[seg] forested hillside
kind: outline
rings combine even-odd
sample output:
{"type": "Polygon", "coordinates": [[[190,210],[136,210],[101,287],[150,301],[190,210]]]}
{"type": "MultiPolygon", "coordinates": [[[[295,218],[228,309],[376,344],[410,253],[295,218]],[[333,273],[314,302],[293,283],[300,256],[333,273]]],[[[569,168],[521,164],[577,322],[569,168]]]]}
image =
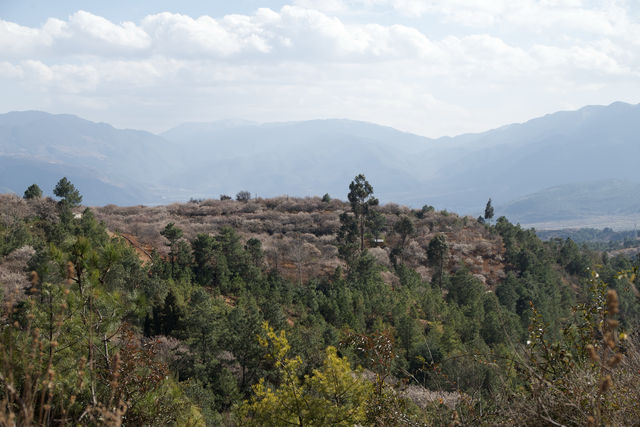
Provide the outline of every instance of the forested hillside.
{"type": "Polygon", "coordinates": [[[603,256],[565,239],[539,240],[534,232],[487,213],[484,218],[463,217],[427,206],[416,210],[392,204],[379,205],[372,185],[360,174],[348,185],[348,202],[328,197],[253,199],[249,193],[165,206],[84,208],[75,185],[63,178],[55,188],[56,200],[42,197],[38,186],[31,186],[23,197],[0,195],[0,280],[2,295],[0,350],[0,424],[165,425],[393,425],[562,424],[619,425],[638,418],[640,355],[636,331],[640,316],[636,259],[603,256]]]}

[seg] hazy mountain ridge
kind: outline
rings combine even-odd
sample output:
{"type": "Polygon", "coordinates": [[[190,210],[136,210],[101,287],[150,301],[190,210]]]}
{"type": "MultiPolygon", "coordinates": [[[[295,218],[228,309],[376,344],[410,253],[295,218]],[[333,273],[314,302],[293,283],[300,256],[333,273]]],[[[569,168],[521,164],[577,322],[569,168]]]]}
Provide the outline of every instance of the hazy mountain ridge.
{"type": "Polygon", "coordinates": [[[611,227],[618,229],[632,229],[640,218],[640,183],[622,180],[605,180],[599,181],[569,184],[560,186],[551,187],[518,199],[499,207],[498,210],[512,220],[526,224],[534,224],[538,228],[550,229],[555,226],[559,228],[576,227],[594,227],[598,228],[611,227]]]}
{"type": "Polygon", "coordinates": [[[0,156],[0,193],[11,192],[21,194],[30,184],[37,183],[47,195],[52,195],[53,188],[60,177],[66,176],[83,191],[89,190],[89,193],[83,192],[83,202],[90,204],[107,204],[114,200],[121,200],[125,203],[132,205],[139,204],[144,194],[142,189],[134,185],[123,187],[98,178],[89,170],[60,163],[53,163],[25,158],[5,156],[0,156]]]}
{"type": "Polygon", "coordinates": [[[167,151],[170,147],[166,140],[145,131],[125,129],[117,129],[107,123],[95,123],[70,115],[33,114],[33,112],[26,112],[26,117],[20,117],[19,123],[11,123],[8,119],[0,122],[3,136],[0,148],[4,154],[22,154],[43,160],[63,163],[82,162],[79,166],[92,168],[108,175],[114,167],[118,173],[125,174],[124,178],[130,178],[152,182],[158,178],[153,176],[159,165],[168,162],[167,151]]]}
{"type": "Polygon", "coordinates": [[[634,159],[640,155],[640,148],[636,135],[640,135],[640,106],[621,103],[615,103],[608,106],[588,106],[576,111],[555,113],[520,124],[514,124],[480,134],[463,136],[465,153],[461,158],[453,159],[439,170],[442,181],[448,189],[466,188],[467,203],[461,204],[457,199],[441,198],[441,203],[450,204],[461,210],[468,210],[490,196],[502,203],[548,187],[584,181],[615,179],[638,180],[634,159]]]}
{"type": "MultiPolygon", "coordinates": [[[[32,170],[42,172],[48,177],[52,176],[54,169],[56,174],[65,174],[75,181],[85,196],[86,202],[94,204],[121,203],[147,203],[158,199],[159,194],[152,194],[155,188],[163,188],[163,170],[173,156],[168,141],[146,131],[117,129],[107,123],[96,123],[68,114],[55,115],[36,111],[6,113],[0,116],[0,156],[4,164],[27,162],[32,170]]],[[[3,174],[2,186],[20,194],[26,177],[20,178],[26,171],[20,171],[19,176],[3,174]]],[[[43,189],[54,186],[54,182],[39,182],[43,189]]],[[[38,177],[38,172],[34,172],[34,178],[38,177]]]]}
{"type": "MultiPolygon", "coordinates": [[[[464,213],[479,214],[488,198],[492,197],[497,206],[505,205],[505,213],[524,223],[541,222],[535,203],[546,203],[538,196],[527,196],[547,188],[568,184],[611,180],[638,181],[635,162],[640,156],[640,106],[617,102],[608,106],[588,106],[579,110],[554,113],[519,124],[508,125],[482,133],[432,139],[365,122],[333,119],[261,124],[243,120],[220,121],[209,123],[186,123],[156,135],[143,131],[117,129],[105,123],[95,123],[70,115],[54,115],[37,111],[15,112],[0,115],[0,156],[6,165],[14,161],[30,162],[29,168],[51,171],[67,170],[90,204],[164,203],[191,197],[216,198],[223,193],[232,195],[241,189],[266,197],[284,194],[303,196],[327,194],[344,199],[344,185],[358,173],[364,173],[376,189],[376,194],[382,201],[402,203],[417,207],[427,204],[464,213]],[[527,203],[509,201],[530,197],[527,203]]],[[[562,212],[546,209],[545,220],[554,212],[562,217],[615,213],[609,207],[626,203],[611,199],[603,209],[587,208],[585,199],[573,197],[561,201],[573,205],[562,212]]],[[[18,179],[5,172],[0,187],[21,194],[26,177],[18,179]]],[[[624,199],[628,194],[618,191],[616,197],[624,199]]],[[[43,188],[54,183],[40,182],[43,188]]],[[[634,214],[630,207],[625,214],[634,214]]]]}

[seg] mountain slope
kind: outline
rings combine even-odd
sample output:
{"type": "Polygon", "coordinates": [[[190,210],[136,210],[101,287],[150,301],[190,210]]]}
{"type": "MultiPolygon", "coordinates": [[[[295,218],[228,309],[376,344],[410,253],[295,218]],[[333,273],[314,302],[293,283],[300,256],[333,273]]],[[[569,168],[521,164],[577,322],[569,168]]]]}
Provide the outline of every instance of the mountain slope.
{"type": "MultiPolygon", "coordinates": [[[[431,139],[364,122],[334,119],[262,124],[240,120],[183,124],[160,135],[139,131],[116,129],[106,124],[90,122],[70,115],[55,115],[39,112],[19,112],[0,115],[0,157],[33,161],[32,168],[50,168],[52,163],[83,172],[78,176],[87,176],[140,197],[136,203],[161,203],[193,197],[210,198],[243,190],[265,197],[286,194],[304,196],[328,193],[334,197],[346,198],[346,184],[358,173],[364,173],[383,202],[396,202],[418,207],[427,204],[477,216],[490,196],[497,207],[550,187],[607,180],[639,181],[636,164],[640,154],[640,106],[614,102],[608,106],[588,106],[577,111],[559,112],[518,124],[509,125],[483,133],[431,139]]],[[[567,198],[557,202],[568,206],[561,212],[553,213],[567,219],[571,215],[596,214],[595,210],[580,211],[585,201],[567,198]]],[[[534,216],[550,210],[533,208],[535,203],[548,203],[534,197],[528,203],[530,214],[509,211],[520,220],[535,222],[534,216]]],[[[6,176],[0,186],[22,194],[24,182],[14,185],[6,176]]],[[[84,194],[93,201],[93,194],[107,194],[88,182],[84,194]]],[[[629,192],[621,191],[613,204],[624,205],[629,192]]],[[[132,198],[119,198],[117,191],[113,203],[128,204],[132,198]]]]}
{"type": "Polygon", "coordinates": [[[83,195],[83,205],[104,205],[119,201],[131,205],[139,204],[145,198],[143,189],[133,185],[121,186],[97,178],[89,171],[79,167],[30,159],[4,156],[0,156],[0,193],[13,192],[21,196],[29,185],[36,183],[41,187],[45,195],[52,196],[54,186],[61,177],[66,176],[83,195]]]}
{"type": "Polygon", "coordinates": [[[640,155],[640,146],[638,139],[640,132],[640,106],[621,103],[615,103],[608,106],[589,106],[576,111],[555,113],[521,124],[517,124],[475,135],[466,135],[450,139],[453,144],[464,146],[465,154],[459,158],[448,159],[439,171],[440,181],[446,196],[436,198],[436,202],[465,211],[479,205],[490,196],[503,203],[547,187],[570,183],[609,179],[638,180],[636,160],[640,155]]]}
{"type": "Polygon", "coordinates": [[[637,176],[634,164],[640,153],[636,135],[640,134],[640,107],[622,103],[615,103],[609,106],[589,106],[576,111],[555,113],[520,124],[509,125],[483,133],[441,138],[433,140],[366,123],[343,120],[321,120],[292,123],[259,124],[247,122],[234,123],[186,124],[165,132],[163,136],[190,149],[195,155],[182,161],[193,166],[187,175],[192,183],[200,176],[209,183],[200,187],[206,195],[230,188],[234,191],[243,188],[265,195],[274,195],[283,192],[300,195],[330,193],[339,196],[345,191],[341,184],[361,171],[374,183],[380,198],[420,206],[426,203],[463,212],[478,212],[490,196],[501,204],[547,187],[575,182],[611,179],[635,180],[637,176]]]}
{"type": "Polygon", "coordinates": [[[176,156],[172,152],[172,148],[166,140],[147,132],[134,130],[121,130],[104,123],[95,123],[70,115],[56,115],[35,111],[0,114],[0,155],[5,166],[0,186],[20,194],[25,180],[18,176],[27,172],[19,170],[20,165],[27,167],[33,176],[42,178],[40,185],[44,188],[51,184],[50,179],[55,175],[68,175],[83,183],[85,199],[88,203],[138,203],[156,200],[160,197],[164,182],[164,170],[176,156]],[[10,175],[6,169],[12,165],[15,173],[10,175]]]}
{"type": "Polygon", "coordinates": [[[189,147],[182,161],[190,165],[189,171],[176,171],[171,179],[184,185],[190,184],[203,194],[215,195],[221,192],[233,192],[244,189],[266,196],[272,196],[284,193],[296,195],[311,195],[328,193],[344,198],[344,183],[350,181],[357,172],[363,172],[389,200],[408,191],[416,191],[419,187],[415,169],[411,163],[411,156],[427,147],[431,140],[373,124],[343,120],[315,120],[302,122],[259,124],[241,124],[237,126],[212,126],[205,124],[193,124],[164,132],[164,136],[180,146],[189,147]]]}
{"type": "Polygon", "coordinates": [[[640,183],[619,180],[605,180],[592,182],[571,184],[553,187],[528,195],[498,208],[500,215],[506,215],[510,220],[526,224],[537,224],[542,227],[546,223],[555,223],[568,225],[588,223],[600,218],[608,218],[610,222],[602,222],[599,226],[615,226],[622,221],[626,222],[626,227],[633,227],[634,222],[640,220],[640,183]]]}

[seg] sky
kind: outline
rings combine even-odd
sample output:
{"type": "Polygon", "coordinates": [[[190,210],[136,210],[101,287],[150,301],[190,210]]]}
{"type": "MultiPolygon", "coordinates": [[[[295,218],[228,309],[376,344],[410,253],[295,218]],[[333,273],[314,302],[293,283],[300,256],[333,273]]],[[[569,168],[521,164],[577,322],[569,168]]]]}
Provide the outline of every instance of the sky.
{"type": "Polygon", "coordinates": [[[338,118],[368,121],[431,137],[482,131],[558,111],[622,101],[634,104],[640,103],[640,2],[633,0],[339,0],[233,1],[103,0],[0,0],[0,113],[19,110],[40,110],[55,113],[68,113],[120,127],[160,132],[184,122],[244,119],[262,122],[338,118]]]}

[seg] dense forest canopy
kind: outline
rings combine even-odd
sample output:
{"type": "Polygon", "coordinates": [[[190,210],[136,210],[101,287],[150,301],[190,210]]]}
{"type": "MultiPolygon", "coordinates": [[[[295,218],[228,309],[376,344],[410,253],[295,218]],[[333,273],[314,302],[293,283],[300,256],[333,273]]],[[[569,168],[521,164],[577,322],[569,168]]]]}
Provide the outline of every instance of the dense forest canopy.
{"type": "Polygon", "coordinates": [[[490,198],[483,219],[463,217],[427,206],[420,209],[378,204],[372,184],[359,174],[349,186],[348,203],[330,197],[258,199],[248,193],[167,206],[83,208],[79,191],[64,177],[56,187],[57,200],[45,198],[34,183],[23,196],[0,195],[0,279],[2,298],[0,349],[0,425],[336,425],[619,424],[638,419],[640,360],[636,331],[640,318],[638,259],[606,255],[562,237],[541,241],[535,232],[495,217],[490,198]]]}

